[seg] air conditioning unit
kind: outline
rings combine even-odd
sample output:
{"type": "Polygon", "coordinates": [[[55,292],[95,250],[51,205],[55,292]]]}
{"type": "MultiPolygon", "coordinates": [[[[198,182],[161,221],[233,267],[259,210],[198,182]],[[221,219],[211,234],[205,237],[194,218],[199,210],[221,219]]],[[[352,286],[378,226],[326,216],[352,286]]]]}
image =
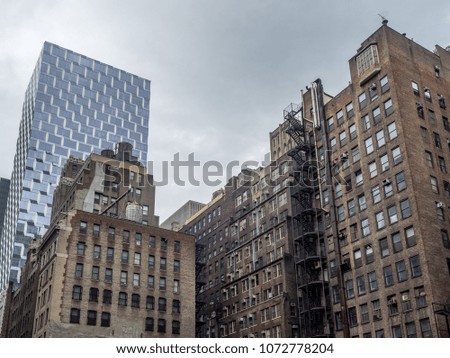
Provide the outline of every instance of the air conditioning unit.
{"type": "Polygon", "coordinates": [[[321,264],[320,261],[318,261],[314,263],[314,268],[316,269],[320,269],[321,268],[321,264]]]}
{"type": "Polygon", "coordinates": [[[290,305],[291,307],[295,307],[297,305],[293,302],[291,302],[290,305]]]}
{"type": "Polygon", "coordinates": [[[377,88],[377,84],[376,83],[372,83],[370,86],[370,90],[375,91],[377,88]]]}
{"type": "Polygon", "coordinates": [[[443,208],[444,206],[445,205],[441,202],[436,202],[436,207],[439,208],[443,208]]]}
{"type": "Polygon", "coordinates": [[[384,186],[387,186],[391,184],[391,182],[390,178],[386,178],[388,179],[384,179],[382,183],[383,183],[384,186]]]}
{"type": "Polygon", "coordinates": [[[211,313],[211,318],[215,318],[216,317],[216,313],[217,312],[213,311],[211,313]]]}
{"type": "Polygon", "coordinates": [[[416,108],[419,110],[423,109],[423,104],[421,103],[416,103],[416,108]]]}
{"type": "Polygon", "coordinates": [[[406,294],[404,294],[401,296],[403,302],[404,301],[408,301],[409,300],[409,296],[406,294]]]}
{"type": "Polygon", "coordinates": [[[379,310],[374,310],[373,318],[374,320],[378,320],[382,318],[381,313],[382,312],[378,309],[379,310]]]}
{"type": "Polygon", "coordinates": [[[341,154],[341,159],[343,160],[347,160],[348,158],[348,153],[346,152],[341,154]]]}
{"type": "Polygon", "coordinates": [[[242,317],[238,320],[242,322],[245,320],[242,318],[242,317]]]}
{"type": "Polygon", "coordinates": [[[270,292],[269,291],[268,296],[269,299],[272,298],[272,293],[270,292]]]}
{"type": "Polygon", "coordinates": [[[255,338],[255,335],[253,334],[249,334],[249,336],[247,337],[251,338],[255,338]]]}
{"type": "Polygon", "coordinates": [[[391,298],[388,302],[389,305],[396,305],[397,304],[397,300],[395,298],[391,298]]]}

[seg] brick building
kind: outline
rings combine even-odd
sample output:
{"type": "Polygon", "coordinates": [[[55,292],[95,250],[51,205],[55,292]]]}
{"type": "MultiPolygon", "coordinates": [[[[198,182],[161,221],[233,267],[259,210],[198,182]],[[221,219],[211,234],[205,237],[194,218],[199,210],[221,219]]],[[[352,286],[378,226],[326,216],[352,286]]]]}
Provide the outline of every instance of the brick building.
{"type": "Polygon", "coordinates": [[[438,45],[432,53],[391,28],[385,23],[365,41],[349,61],[351,83],[333,98],[325,94],[320,80],[315,81],[302,95],[302,106],[292,106],[285,111],[290,139],[297,145],[289,154],[297,162],[295,196],[300,198],[298,207],[292,212],[299,229],[294,238],[300,249],[308,245],[307,240],[316,240],[326,248],[326,255],[306,255],[297,261],[297,279],[301,293],[312,292],[320,286],[331,295],[331,304],[327,296],[318,303],[322,314],[308,310],[300,314],[300,324],[306,335],[316,335],[324,327],[331,327],[337,337],[449,337],[450,291],[450,264],[449,221],[450,187],[447,166],[450,161],[450,129],[446,105],[450,96],[450,53],[438,45]],[[312,159],[316,166],[314,183],[305,184],[305,170],[312,159]]]}
{"type": "MultiPolygon", "coordinates": [[[[85,161],[70,158],[62,170],[63,175],[54,195],[52,225],[39,242],[33,257],[36,263],[29,272],[35,278],[33,287],[22,286],[13,294],[10,315],[15,313],[14,307],[19,306],[23,296],[31,295],[36,300],[31,313],[32,325],[19,323],[14,317],[10,317],[9,336],[16,337],[32,331],[32,337],[191,337],[195,335],[193,326],[195,301],[193,282],[195,274],[195,244],[193,236],[157,228],[158,218],[154,216],[154,188],[144,168],[131,157],[132,148],[122,142],[115,152],[105,151],[100,155],[93,154],[85,161]]],[[[21,282],[29,282],[30,278],[26,270],[21,282]]]]}

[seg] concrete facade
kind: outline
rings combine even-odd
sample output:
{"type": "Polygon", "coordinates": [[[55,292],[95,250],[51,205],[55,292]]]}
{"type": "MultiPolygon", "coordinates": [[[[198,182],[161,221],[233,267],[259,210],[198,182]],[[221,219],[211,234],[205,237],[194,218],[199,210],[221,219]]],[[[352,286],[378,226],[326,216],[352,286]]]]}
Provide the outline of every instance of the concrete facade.
{"type": "Polygon", "coordinates": [[[162,228],[175,231],[179,231],[184,225],[187,219],[191,217],[205,206],[206,204],[201,203],[190,200],[177,210],[164,221],[160,226],[162,228]]]}

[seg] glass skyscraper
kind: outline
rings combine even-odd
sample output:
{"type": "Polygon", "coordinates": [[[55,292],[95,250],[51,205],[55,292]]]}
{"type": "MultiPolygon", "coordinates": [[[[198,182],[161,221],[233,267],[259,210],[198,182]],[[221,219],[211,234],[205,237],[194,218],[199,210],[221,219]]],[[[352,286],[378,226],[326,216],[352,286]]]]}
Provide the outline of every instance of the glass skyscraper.
{"type": "Polygon", "coordinates": [[[20,278],[20,269],[25,261],[29,242],[37,235],[42,235],[49,225],[52,206],[52,196],[63,165],[69,156],[84,158],[92,152],[99,153],[103,149],[112,149],[115,144],[122,141],[131,143],[134,149],[133,153],[141,163],[146,164],[147,159],[150,93],[150,81],[53,44],[45,42],[27,89],[24,102],[5,217],[3,232],[0,242],[0,290],[6,289],[9,279],[17,283],[20,278]]]}

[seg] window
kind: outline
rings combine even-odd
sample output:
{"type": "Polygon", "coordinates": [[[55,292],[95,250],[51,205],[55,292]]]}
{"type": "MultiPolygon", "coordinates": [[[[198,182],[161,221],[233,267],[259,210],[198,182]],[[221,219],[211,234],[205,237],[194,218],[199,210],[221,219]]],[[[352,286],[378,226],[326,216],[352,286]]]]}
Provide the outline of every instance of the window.
{"type": "Polygon", "coordinates": [[[331,137],[330,143],[330,147],[333,152],[336,150],[336,139],[334,136],[332,139],[331,137]]]}
{"type": "Polygon", "coordinates": [[[369,288],[371,292],[378,290],[378,287],[376,273],[377,272],[373,271],[369,273],[368,272],[368,276],[369,288]]]}
{"type": "Polygon", "coordinates": [[[361,318],[361,322],[362,324],[367,323],[370,321],[369,316],[368,304],[367,303],[365,304],[360,305],[361,318]]]}
{"type": "Polygon", "coordinates": [[[389,178],[384,181],[383,180],[383,184],[385,196],[387,198],[393,195],[393,187],[391,182],[389,178]]]}
{"type": "Polygon", "coordinates": [[[385,222],[384,215],[383,211],[376,213],[375,215],[377,226],[377,230],[380,230],[385,227],[385,222]]]}
{"type": "Polygon", "coordinates": [[[406,184],[404,172],[401,172],[395,175],[396,179],[397,191],[399,191],[399,192],[407,188],[406,184]]]}
{"type": "Polygon", "coordinates": [[[130,241],[130,232],[127,230],[123,230],[122,237],[122,242],[128,244],[130,241]]]}
{"type": "Polygon", "coordinates": [[[181,302],[178,300],[173,300],[172,307],[172,313],[177,314],[179,314],[181,311],[181,302]]]}
{"type": "Polygon", "coordinates": [[[87,222],[83,221],[80,221],[80,227],[79,232],[82,234],[86,234],[87,232],[87,226],[88,226],[87,222]]]}
{"type": "Polygon", "coordinates": [[[159,289],[161,290],[165,290],[166,288],[166,278],[164,277],[160,277],[159,285],[159,289]]]}
{"type": "Polygon", "coordinates": [[[147,296],[146,299],[146,309],[149,310],[154,310],[155,308],[155,300],[153,296],[147,296]]]}
{"type": "Polygon", "coordinates": [[[113,270],[110,268],[105,268],[105,282],[112,282],[113,276],[113,270]]]}
{"type": "Polygon", "coordinates": [[[174,260],[173,271],[177,273],[181,272],[180,271],[180,261],[178,260],[174,260]]]}
{"type": "Polygon", "coordinates": [[[156,246],[156,237],[154,236],[150,236],[149,238],[149,242],[148,246],[151,248],[155,248],[156,246]]]}
{"type": "Polygon", "coordinates": [[[354,262],[355,268],[358,268],[362,266],[362,258],[361,251],[362,250],[358,249],[353,252],[354,256],[354,262]]]}
{"type": "Polygon", "coordinates": [[[113,227],[109,227],[108,230],[108,239],[109,239],[113,240],[115,237],[115,228],[113,227]]]}
{"type": "Polygon", "coordinates": [[[374,150],[372,137],[370,137],[365,140],[365,142],[366,154],[368,155],[372,153],[374,150]]]}
{"type": "Polygon", "coordinates": [[[112,302],[112,291],[110,290],[104,290],[103,293],[103,303],[106,304],[111,304],[112,302]]]}
{"type": "Polygon", "coordinates": [[[336,198],[340,198],[342,195],[342,185],[339,183],[338,182],[335,186],[335,192],[336,198]]]}
{"type": "Polygon", "coordinates": [[[93,255],[93,259],[97,259],[97,260],[101,258],[101,246],[99,245],[94,245],[93,255]]]}
{"type": "Polygon", "coordinates": [[[402,250],[402,246],[401,237],[399,232],[392,234],[391,239],[392,239],[393,251],[394,253],[398,252],[402,250]]]}
{"type": "Polygon", "coordinates": [[[153,269],[155,266],[155,256],[151,255],[149,255],[148,260],[148,268],[153,269]]]}
{"type": "Polygon", "coordinates": [[[107,248],[107,253],[106,260],[109,261],[113,261],[114,259],[114,248],[110,247],[107,248]]]}
{"type": "Polygon", "coordinates": [[[142,240],[142,234],[140,233],[135,233],[135,245],[137,246],[141,246],[142,240]]]}
{"type": "Polygon", "coordinates": [[[99,289],[97,288],[91,287],[89,291],[89,302],[98,302],[99,289]]]}
{"type": "Polygon", "coordinates": [[[371,189],[371,190],[373,202],[375,204],[381,201],[381,194],[379,186],[376,186],[371,189]]]}
{"type": "Polygon", "coordinates": [[[446,165],[445,160],[444,158],[439,156],[438,159],[439,161],[439,165],[441,172],[446,173],[447,173],[446,165]]]}
{"type": "Polygon", "coordinates": [[[442,207],[438,207],[436,208],[437,214],[437,216],[439,220],[444,221],[445,221],[444,211],[442,207]]]}
{"type": "Polygon", "coordinates": [[[444,191],[447,198],[450,198],[450,183],[444,180],[443,182],[444,186],[444,191]]]}
{"type": "MultiPolygon", "coordinates": [[[[374,320],[378,320],[382,318],[381,313],[380,300],[378,299],[372,301],[372,307],[374,316],[374,320]]],[[[378,333],[377,336],[378,338],[378,333]]]]}
{"type": "Polygon", "coordinates": [[[358,325],[357,318],[356,307],[351,307],[348,309],[348,313],[349,323],[350,327],[354,327],[358,325]]]}
{"type": "Polygon", "coordinates": [[[73,288],[72,295],[72,299],[75,300],[82,300],[82,286],[74,285],[73,288]]]}
{"type": "Polygon", "coordinates": [[[340,147],[341,145],[341,147],[345,145],[347,141],[347,138],[345,130],[339,133],[340,147]]]}
{"type": "Polygon", "coordinates": [[[380,248],[380,253],[382,258],[383,258],[389,255],[390,253],[387,238],[383,238],[379,240],[380,248]]]}
{"type": "Polygon", "coordinates": [[[376,107],[372,112],[374,124],[376,124],[380,123],[382,118],[381,114],[381,110],[380,107],[376,107]]]}
{"type": "Polygon", "coordinates": [[[353,103],[351,101],[350,103],[346,105],[346,111],[347,119],[349,119],[353,117],[354,113],[353,107],[353,103]]]}
{"type": "Polygon", "coordinates": [[[147,287],[150,288],[154,288],[154,277],[153,275],[149,275],[148,278],[147,283],[147,287]]]}
{"type": "Polygon", "coordinates": [[[450,131],[450,126],[448,118],[443,116],[442,118],[443,122],[444,129],[447,131],[450,131]]]}
{"type": "Polygon", "coordinates": [[[345,282],[346,294],[347,299],[353,298],[354,296],[354,292],[353,281],[350,279],[345,282]]]}
{"type": "Polygon", "coordinates": [[[398,220],[397,212],[396,210],[396,206],[394,205],[388,208],[389,223],[392,224],[396,223],[398,220]]]}
{"type": "Polygon", "coordinates": [[[370,163],[369,164],[369,168],[370,178],[376,177],[377,175],[377,169],[376,162],[374,161],[370,163]]]}
{"type": "Polygon", "coordinates": [[[396,267],[398,281],[401,282],[407,280],[408,276],[406,269],[405,261],[403,260],[400,261],[395,263],[396,267]]]}
{"type": "Polygon", "coordinates": [[[167,259],[163,257],[161,257],[160,260],[160,270],[166,270],[167,266],[167,259]]]}
{"type": "Polygon", "coordinates": [[[338,287],[337,285],[332,287],[333,299],[333,303],[335,304],[340,303],[340,296],[339,285],[338,287]]]}
{"type": "Polygon", "coordinates": [[[180,333],[180,322],[175,320],[173,321],[172,322],[172,334],[174,334],[179,335],[180,333]]]}
{"type": "Polygon", "coordinates": [[[425,98],[428,102],[432,102],[432,100],[431,93],[429,89],[425,87],[424,90],[424,94],[425,98]]]}
{"type": "Polygon", "coordinates": [[[402,162],[402,158],[400,148],[398,147],[396,147],[392,149],[392,154],[394,165],[396,165],[402,162]]]}
{"type": "Polygon", "coordinates": [[[444,248],[449,249],[450,249],[450,243],[448,234],[447,230],[441,230],[441,237],[444,248]]]}
{"type": "Polygon", "coordinates": [[[161,244],[161,250],[167,250],[167,246],[168,244],[167,239],[163,238],[162,237],[160,242],[161,244]]]}
{"type": "Polygon", "coordinates": [[[343,205],[339,205],[337,208],[338,217],[338,221],[343,221],[345,218],[345,214],[344,207],[343,205]]]}
{"type": "Polygon", "coordinates": [[[381,168],[383,172],[389,169],[389,161],[388,156],[389,155],[385,154],[380,157],[381,168]]]}
{"type": "Polygon", "coordinates": [[[394,325],[396,326],[392,326],[392,337],[395,338],[402,338],[402,334],[401,327],[400,325],[394,325]]]}
{"type": "Polygon", "coordinates": [[[387,75],[386,75],[380,79],[381,91],[383,93],[387,91],[388,89],[389,91],[389,84],[387,75]]]}
{"type": "Polygon", "coordinates": [[[360,276],[356,278],[358,293],[359,296],[364,295],[366,292],[364,276],[360,276]]]}
{"type": "Polygon", "coordinates": [[[425,158],[427,162],[428,167],[433,168],[434,166],[432,155],[432,153],[428,151],[425,151],[425,158]]]}
{"type": "Polygon", "coordinates": [[[434,111],[430,109],[428,109],[428,114],[430,122],[434,125],[436,125],[436,116],[434,111]]]}
{"type": "Polygon", "coordinates": [[[327,119],[328,126],[328,130],[331,131],[334,129],[334,119],[335,118],[331,117],[327,119]]]}
{"type": "Polygon", "coordinates": [[[160,297],[158,300],[158,310],[161,311],[166,311],[166,298],[160,297]]]}
{"type": "Polygon", "coordinates": [[[179,293],[180,291],[180,281],[178,280],[174,280],[173,283],[173,292],[175,293],[179,293]]]}
{"type": "Polygon", "coordinates": [[[349,130],[350,140],[352,140],[356,138],[357,136],[356,128],[356,124],[353,124],[349,126],[349,130]]]}
{"type": "Polygon", "coordinates": [[[411,83],[413,91],[413,92],[416,96],[420,96],[419,87],[417,83],[413,81],[411,83]]]}
{"type": "Polygon", "coordinates": [[[409,227],[405,229],[405,234],[407,246],[410,247],[416,245],[416,240],[415,236],[414,229],[413,227],[409,227]]]}
{"type": "Polygon", "coordinates": [[[352,199],[347,202],[348,216],[350,217],[354,215],[355,215],[356,211],[355,208],[355,204],[353,199],[352,199]]]}
{"type": "Polygon", "coordinates": [[[422,272],[420,263],[420,259],[418,255],[412,257],[408,260],[410,260],[410,264],[411,272],[412,277],[417,277],[422,275],[422,272]]]}
{"type": "Polygon", "coordinates": [[[432,334],[430,322],[429,318],[425,318],[420,320],[420,325],[421,333],[423,338],[431,338],[432,336],[432,334]]]}
{"type": "Polygon", "coordinates": [[[386,287],[394,284],[393,276],[392,269],[390,265],[385,267],[384,266],[383,270],[385,285],[386,287]]]}
{"type": "Polygon", "coordinates": [[[379,148],[385,145],[385,141],[384,130],[381,130],[377,132],[376,133],[377,147],[379,148]]]}
{"type": "Polygon", "coordinates": [[[389,99],[388,100],[384,102],[385,115],[388,116],[393,113],[393,106],[392,101],[393,100],[389,99]]]}
{"type": "Polygon", "coordinates": [[[365,115],[361,117],[361,122],[363,131],[365,131],[371,128],[371,124],[370,119],[368,114],[365,115]]]}
{"type": "Polygon", "coordinates": [[[433,132],[433,137],[436,148],[442,148],[442,146],[440,136],[438,133],[433,132]]]}
{"type": "Polygon", "coordinates": [[[396,138],[398,134],[397,133],[396,125],[394,121],[387,126],[388,134],[389,139],[392,140],[396,138]]]}
{"type": "Polygon", "coordinates": [[[342,125],[344,121],[343,110],[339,110],[336,114],[337,122],[338,125],[342,125]]]}
{"type": "Polygon", "coordinates": [[[365,252],[366,264],[373,262],[374,258],[374,254],[373,250],[372,245],[366,245],[365,248],[365,252]]]}
{"type": "Polygon", "coordinates": [[[100,225],[98,224],[93,224],[93,236],[97,238],[98,237],[100,236],[100,225]]]}
{"type": "Polygon", "coordinates": [[[124,264],[128,264],[129,258],[129,252],[127,250],[123,250],[122,252],[121,259],[121,263],[124,264]]]}
{"type": "Polygon", "coordinates": [[[126,271],[121,271],[120,282],[122,285],[126,285],[127,284],[127,280],[128,272],[126,271]]]}
{"type": "Polygon", "coordinates": [[[362,219],[361,222],[362,236],[365,237],[369,235],[370,235],[370,226],[369,221],[366,217],[366,219],[362,219]]]}
{"type": "Polygon", "coordinates": [[[336,330],[338,331],[343,329],[342,317],[342,313],[340,312],[335,312],[335,318],[336,326],[336,330]]]}
{"type": "Polygon", "coordinates": [[[145,331],[154,331],[154,319],[151,317],[146,317],[145,322],[145,331]]]}
{"type": "Polygon", "coordinates": [[[359,210],[362,211],[366,209],[367,208],[366,199],[364,194],[362,194],[358,196],[358,198],[359,210]]]}
{"type": "Polygon", "coordinates": [[[99,266],[93,266],[92,269],[92,274],[91,278],[94,280],[99,280],[99,274],[100,270],[99,266]]]}
{"type": "Polygon", "coordinates": [[[355,171],[355,186],[358,186],[362,184],[363,182],[363,178],[362,171],[360,169],[355,171]]]}
{"type": "Polygon", "coordinates": [[[80,324],[80,310],[75,308],[71,308],[70,319],[70,323],[80,324]]]}
{"type": "Polygon", "coordinates": [[[104,327],[110,327],[110,318],[111,316],[109,312],[102,312],[101,317],[101,326],[104,327]]]}
{"type": "Polygon", "coordinates": [[[360,160],[360,156],[359,147],[357,146],[353,148],[352,149],[352,159],[353,163],[355,163],[359,161],[360,160]]]}
{"type": "Polygon", "coordinates": [[[180,253],[181,251],[181,242],[179,241],[174,241],[174,252],[176,253],[180,253]]]}
{"type": "Polygon", "coordinates": [[[140,274],[138,273],[134,273],[133,276],[133,285],[137,287],[140,286],[140,274]]]}
{"type": "Polygon", "coordinates": [[[118,304],[121,306],[127,306],[127,293],[125,292],[119,292],[119,297],[118,304]]]}
{"type": "Polygon", "coordinates": [[[140,307],[140,295],[138,294],[132,294],[132,296],[131,307],[138,308],[140,307]]]}
{"type": "Polygon", "coordinates": [[[141,254],[137,252],[135,252],[134,257],[134,265],[136,265],[140,266],[141,262],[141,254]]]}
{"type": "Polygon", "coordinates": [[[368,47],[356,57],[356,62],[357,66],[358,76],[360,76],[368,70],[374,65],[379,63],[379,59],[378,55],[377,46],[375,45],[371,45],[368,47]]]}
{"type": "Polygon", "coordinates": [[[439,190],[437,180],[437,178],[433,176],[430,176],[431,187],[433,192],[437,194],[439,194],[439,190]]]}
{"type": "Polygon", "coordinates": [[[96,324],[97,312],[92,310],[88,310],[87,317],[87,325],[95,326],[96,324]]]}
{"type": "Polygon", "coordinates": [[[362,92],[358,97],[359,106],[360,110],[364,109],[367,105],[367,100],[366,93],[364,92],[362,92]]]}
{"type": "Polygon", "coordinates": [[[85,254],[86,244],[83,242],[78,242],[77,245],[77,256],[84,256],[85,254]]]}
{"type": "Polygon", "coordinates": [[[402,218],[406,218],[410,216],[411,216],[411,212],[409,200],[407,199],[404,200],[400,202],[400,206],[402,218]]]}
{"type": "Polygon", "coordinates": [[[166,331],[166,320],[164,319],[158,319],[158,332],[161,333],[165,333],[166,331]]]}
{"type": "Polygon", "coordinates": [[[418,117],[424,119],[424,113],[423,104],[421,103],[416,103],[416,106],[418,117]]]}

